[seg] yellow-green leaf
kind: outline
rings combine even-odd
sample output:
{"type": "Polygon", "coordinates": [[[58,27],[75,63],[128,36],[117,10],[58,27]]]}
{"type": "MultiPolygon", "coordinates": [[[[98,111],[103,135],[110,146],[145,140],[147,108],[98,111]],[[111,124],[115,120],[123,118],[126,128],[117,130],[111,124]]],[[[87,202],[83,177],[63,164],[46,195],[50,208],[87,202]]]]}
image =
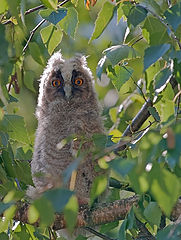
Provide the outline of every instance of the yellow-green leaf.
{"type": "Polygon", "coordinates": [[[98,38],[101,35],[105,28],[108,24],[112,18],[114,9],[114,5],[113,4],[109,2],[105,2],[99,13],[95,23],[95,26],[94,31],[91,37],[90,41],[91,41],[98,38]]]}

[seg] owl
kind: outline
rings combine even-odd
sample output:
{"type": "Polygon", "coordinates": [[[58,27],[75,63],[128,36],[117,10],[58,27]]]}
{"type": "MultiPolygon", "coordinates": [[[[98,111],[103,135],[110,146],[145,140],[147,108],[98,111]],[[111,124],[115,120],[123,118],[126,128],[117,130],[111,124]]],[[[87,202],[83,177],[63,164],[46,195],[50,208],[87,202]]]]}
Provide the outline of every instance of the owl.
{"type": "Polygon", "coordinates": [[[74,190],[79,200],[86,201],[89,197],[92,184],[95,178],[105,171],[96,169],[98,163],[93,160],[92,153],[94,146],[92,136],[97,133],[104,133],[104,130],[100,113],[97,97],[93,87],[93,78],[91,72],[87,65],[85,56],[78,55],[68,60],[63,58],[61,52],[56,52],[49,60],[40,80],[40,87],[36,114],[38,121],[38,126],[36,134],[33,158],[31,164],[31,168],[33,180],[36,189],[40,192],[59,186],[65,187],[69,189],[74,190]],[[73,173],[71,179],[65,184],[63,180],[63,173],[72,163],[76,158],[78,152],[82,153],[82,157],[77,169],[73,173]],[[70,135],[75,137],[69,141],[65,145],[60,147],[62,141],[68,138],[70,135]]]}

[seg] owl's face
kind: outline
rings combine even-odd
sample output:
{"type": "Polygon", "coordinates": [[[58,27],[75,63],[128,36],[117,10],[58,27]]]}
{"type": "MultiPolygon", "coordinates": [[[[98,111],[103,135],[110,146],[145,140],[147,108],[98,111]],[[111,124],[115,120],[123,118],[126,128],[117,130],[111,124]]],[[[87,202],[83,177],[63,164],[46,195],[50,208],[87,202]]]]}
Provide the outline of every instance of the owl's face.
{"type": "Polygon", "coordinates": [[[42,100],[41,98],[45,97],[48,102],[60,101],[69,104],[71,104],[77,100],[83,103],[89,99],[91,95],[95,95],[92,86],[92,75],[89,69],[87,68],[85,58],[81,56],[77,56],[68,60],[64,60],[59,52],[53,55],[50,59],[47,67],[42,77],[41,82],[40,90],[39,105],[42,100]],[[41,94],[41,90],[43,90],[42,97],[41,94]]]}

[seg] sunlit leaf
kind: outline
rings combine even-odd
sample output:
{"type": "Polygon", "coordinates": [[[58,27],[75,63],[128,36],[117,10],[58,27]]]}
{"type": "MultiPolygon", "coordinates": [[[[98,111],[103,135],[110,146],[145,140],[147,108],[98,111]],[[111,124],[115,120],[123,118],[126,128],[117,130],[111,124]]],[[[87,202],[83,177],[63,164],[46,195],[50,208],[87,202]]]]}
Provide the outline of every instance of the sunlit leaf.
{"type": "Polygon", "coordinates": [[[171,211],[179,196],[180,192],[180,183],[176,176],[172,173],[165,169],[160,168],[158,164],[155,164],[151,171],[149,176],[150,180],[150,186],[151,192],[161,208],[168,217],[171,212],[171,211]]]}
{"type": "Polygon", "coordinates": [[[52,9],[56,9],[57,7],[57,0],[41,0],[42,3],[48,8],[52,9]]]}
{"type": "Polygon", "coordinates": [[[20,24],[19,18],[19,14],[20,0],[15,1],[7,0],[6,0],[8,4],[9,9],[12,15],[12,17],[13,15],[20,24]]]}
{"type": "Polygon", "coordinates": [[[51,25],[49,25],[41,30],[40,32],[43,42],[47,48],[50,55],[52,55],[52,54],[55,49],[60,43],[62,39],[63,35],[62,31],[54,26],[50,24],[51,25]]]}
{"type": "Polygon", "coordinates": [[[73,7],[69,7],[68,9],[67,16],[61,21],[60,21],[59,25],[64,32],[73,38],[75,38],[76,30],[77,32],[78,22],[78,14],[77,10],[73,7]]]}
{"type": "Polygon", "coordinates": [[[111,80],[116,89],[119,91],[120,89],[123,85],[125,83],[129,80],[133,72],[133,69],[129,67],[124,67],[116,65],[114,68],[115,72],[114,73],[108,70],[110,69],[107,69],[107,72],[108,76],[111,80]]]}
{"type": "Polygon", "coordinates": [[[169,38],[167,27],[160,21],[156,18],[152,16],[147,16],[147,17],[144,23],[143,29],[147,29],[146,30],[149,34],[148,40],[149,38],[149,44],[152,45],[157,45],[166,43],[170,41],[170,36],[169,38]],[[156,28],[154,27],[157,26],[156,28]]]}
{"type": "Polygon", "coordinates": [[[77,198],[73,195],[69,200],[65,207],[64,212],[65,219],[67,228],[71,233],[73,231],[76,224],[77,217],[78,211],[78,207],[79,209],[77,198]]]}
{"type": "Polygon", "coordinates": [[[107,177],[102,175],[101,175],[97,177],[96,177],[93,182],[90,195],[91,196],[90,203],[92,205],[95,199],[106,190],[107,184],[107,177]]]}
{"type": "Polygon", "coordinates": [[[8,9],[8,5],[6,0],[1,0],[0,9],[0,14],[4,12],[8,9]]]}
{"type": "Polygon", "coordinates": [[[114,5],[109,2],[105,2],[99,13],[95,23],[95,27],[92,35],[90,39],[90,41],[91,41],[98,38],[101,35],[105,28],[108,24],[112,18],[113,15],[114,5]]]}

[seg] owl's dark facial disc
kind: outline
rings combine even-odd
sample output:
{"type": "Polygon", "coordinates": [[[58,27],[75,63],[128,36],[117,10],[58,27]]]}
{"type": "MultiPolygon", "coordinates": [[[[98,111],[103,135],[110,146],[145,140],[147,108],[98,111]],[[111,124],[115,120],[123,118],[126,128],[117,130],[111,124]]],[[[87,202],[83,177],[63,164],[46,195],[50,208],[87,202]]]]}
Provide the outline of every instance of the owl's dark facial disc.
{"type": "Polygon", "coordinates": [[[53,73],[52,78],[51,86],[53,87],[54,96],[60,98],[60,97],[64,98],[67,102],[70,102],[71,99],[77,97],[82,98],[85,94],[86,96],[86,90],[87,88],[85,83],[83,79],[84,77],[80,72],[74,69],[72,72],[71,78],[64,79],[62,75],[60,70],[57,70],[59,71],[53,73]]]}

